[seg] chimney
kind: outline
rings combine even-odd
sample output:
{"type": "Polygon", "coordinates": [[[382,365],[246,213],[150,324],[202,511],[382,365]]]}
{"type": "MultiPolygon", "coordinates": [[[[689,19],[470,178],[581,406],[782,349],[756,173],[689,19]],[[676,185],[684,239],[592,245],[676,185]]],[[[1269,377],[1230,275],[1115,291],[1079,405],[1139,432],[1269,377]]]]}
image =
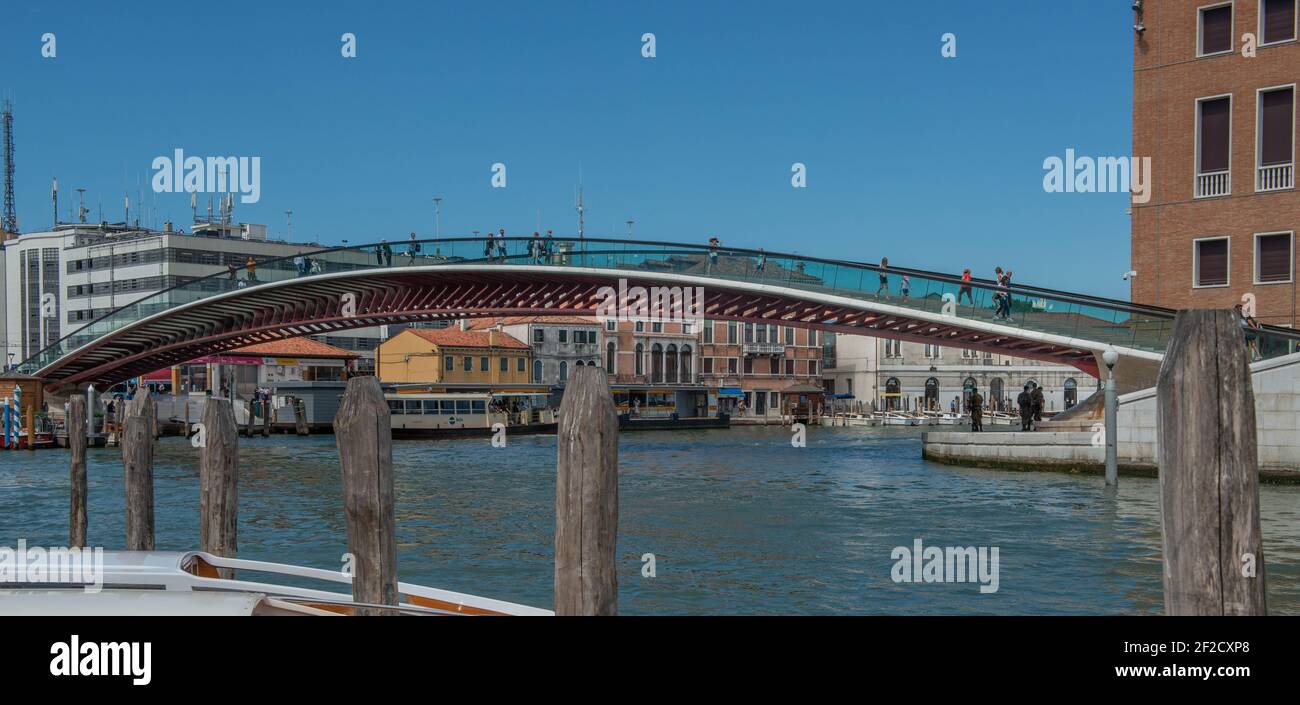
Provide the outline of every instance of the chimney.
{"type": "Polygon", "coordinates": [[[170,220],[164,221],[164,232],[169,233],[173,232],[173,224],[170,220]]]}
{"type": "Polygon", "coordinates": [[[468,318],[463,318],[459,320],[459,329],[462,331],[466,331],[470,330],[470,322],[468,318]]]}

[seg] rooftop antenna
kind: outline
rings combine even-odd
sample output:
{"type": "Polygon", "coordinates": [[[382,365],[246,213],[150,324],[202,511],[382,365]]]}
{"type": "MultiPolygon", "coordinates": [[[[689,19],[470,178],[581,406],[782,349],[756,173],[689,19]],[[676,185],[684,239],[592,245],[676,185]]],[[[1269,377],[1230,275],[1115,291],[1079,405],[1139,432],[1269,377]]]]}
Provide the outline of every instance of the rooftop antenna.
{"type": "Polygon", "coordinates": [[[442,198],[441,196],[432,198],[435,204],[435,238],[440,238],[440,203],[442,198]]]}
{"type": "Polygon", "coordinates": [[[190,205],[192,212],[193,223],[198,223],[199,221],[197,217],[197,192],[191,190],[190,195],[190,205]]]}
{"type": "Polygon", "coordinates": [[[292,218],[293,210],[286,210],[285,213],[286,216],[287,230],[286,240],[292,242],[292,218]]]}
{"type": "Polygon", "coordinates": [[[54,225],[56,228],[58,224],[57,205],[58,201],[57,200],[58,191],[57,184],[57,177],[52,177],[52,191],[51,191],[54,219],[54,225]]]}
{"type": "Polygon", "coordinates": [[[578,233],[580,242],[585,239],[585,220],[584,218],[585,210],[583,202],[583,191],[580,178],[580,182],[578,188],[577,201],[577,205],[576,209],[579,217],[579,222],[578,233]]]}
{"type": "Polygon", "coordinates": [[[18,224],[15,207],[14,184],[14,154],[12,102],[6,98],[3,105],[3,110],[0,114],[0,121],[3,125],[4,195],[3,216],[0,220],[0,229],[12,233],[18,233],[18,224]]]}
{"type": "Polygon", "coordinates": [[[83,224],[87,222],[85,216],[88,211],[87,210],[84,205],[84,188],[74,189],[79,193],[78,221],[83,224]]]}
{"type": "Polygon", "coordinates": [[[634,220],[629,218],[626,222],[628,229],[628,235],[629,239],[633,239],[633,230],[634,220]]]}
{"type": "Polygon", "coordinates": [[[130,211],[129,190],[124,193],[125,214],[124,219],[124,225],[127,225],[129,228],[130,218],[130,211]]]}

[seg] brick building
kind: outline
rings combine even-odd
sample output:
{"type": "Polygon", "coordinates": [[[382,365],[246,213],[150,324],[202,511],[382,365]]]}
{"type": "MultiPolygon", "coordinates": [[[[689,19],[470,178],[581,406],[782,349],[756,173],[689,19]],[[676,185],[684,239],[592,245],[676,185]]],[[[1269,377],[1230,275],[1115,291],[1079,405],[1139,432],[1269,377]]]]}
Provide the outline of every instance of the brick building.
{"type": "Polygon", "coordinates": [[[1253,293],[1262,323],[1292,326],[1298,324],[1295,233],[1300,227],[1300,194],[1295,189],[1296,86],[1300,78],[1300,51],[1297,0],[1142,0],[1135,11],[1134,100],[1133,136],[1134,157],[1151,157],[1151,199],[1132,206],[1132,300],[1174,308],[1229,307],[1253,293]]]}
{"type": "Polygon", "coordinates": [[[740,417],[777,418],[793,404],[806,407],[811,395],[814,406],[820,403],[822,385],[820,364],[822,356],[821,335],[818,330],[776,325],[707,320],[701,332],[700,376],[705,385],[719,388],[719,403],[722,411],[736,415],[744,402],[744,412],[740,417]]]}

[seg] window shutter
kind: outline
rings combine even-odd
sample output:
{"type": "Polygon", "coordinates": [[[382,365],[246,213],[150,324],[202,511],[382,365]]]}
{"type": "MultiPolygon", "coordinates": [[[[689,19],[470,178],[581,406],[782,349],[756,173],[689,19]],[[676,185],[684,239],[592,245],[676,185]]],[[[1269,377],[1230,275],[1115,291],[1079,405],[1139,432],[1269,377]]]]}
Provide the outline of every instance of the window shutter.
{"type": "Polygon", "coordinates": [[[1198,243],[1198,286],[1209,286],[1224,285],[1228,283],[1228,242],[1225,238],[1219,240],[1203,241],[1198,243]]]}
{"type": "Polygon", "coordinates": [[[1232,4],[1205,10],[1201,12],[1202,32],[1202,38],[1201,49],[1203,54],[1210,54],[1230,50],[1232,45],[1232,4]]]}
{"type": "Polygon", "coordinates": [[[1261,166],[1266,166],[1291,163],[1292,159],[1292,141],[1294,128],[1293,113],[1293,88],[1262,93],[1260,98],[1261,126],[1261,166]]]}
{"type": "Polygon", "coordinates": [[[1264,17],[1262,42],[1268,43],[1291,40],[1295,38],[1295,24],[1296,0],[1263,0],[1263,9],[1264,17]]]}
{"type": "Polygon", "coordinates": [[[1287,234],[1261,236],[1257,239],[1258,257],[1258,279],[1261,283],[1274,282],[1284,282],[1291,279],[1291,236],[1287,234]]]}
{"type": "Polygon", "coordinates": [[[1201,142],[1200,167],[1201,173],[1206,173],[1227,170],[1229,166],[1230,118],[1230,98],[1224,98],[1200,102],[1201,116],[1201,142]]]}

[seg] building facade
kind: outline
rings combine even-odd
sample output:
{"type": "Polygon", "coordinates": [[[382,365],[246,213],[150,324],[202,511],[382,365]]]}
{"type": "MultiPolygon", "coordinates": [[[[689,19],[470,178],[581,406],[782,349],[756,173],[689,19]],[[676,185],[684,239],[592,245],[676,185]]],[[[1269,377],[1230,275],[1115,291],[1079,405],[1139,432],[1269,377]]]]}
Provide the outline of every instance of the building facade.
{"type": "Polygon", "coordinates": [[[209,356],[146,375],[141,380],[144,384],[180,394],[209,392],[215,396],[225,397],[233,383],[236,396],[248,398],[257,387],[273,387],[284,382],[345,382],[354,368],[360,354],[306,338],[289,338],[237,348],[218,355],[209,356]]]}
{"type": "Polygon", "coordinates": [[[486,330],[496,326],[515,339],[527,342],[530,349],[529,381],[534,384],[543,384],[553,387],[561,387],[566,384],[572,370],[581,365],[602,366],[601,327],[597,318],[576,316],[524,316],[478,319],[471,322],[471,330],[486,330]]]}
{"type": "Polygon", "coordinates": [[[1296,88],[1300,78],[1300,50],[1297,0],[1144,0],[1135,11],[1133,155],[1151,158],[1150,201],[1132,204],[1132,300],[1174,308],[1226,308],[1242,302],[1256,306],[1258,320],[1266,324],[1297,325],[1296,232],[1300,227],[1300,194],[1295,190],[1296,88]]]}
{"type": "MultiPolygon", "coordinates": [[[[146,298],[168,288],[245,266],[249,258],[262,265],[255,270],[258,282],[298,277],[293,257],[320,249],[318,244],[267,241],[263,225],[201,221],[190,234],[168,230],[159,231],[107,224],[61,224],[49,231],[28,233],[0,243],[3,249],[5,304],[3,343],[6,359],[17,364],[71,333],[73,345],[87,342],[74,336],[77,330],[115,309],[146,298]]],[[[312,336],[315,340],[359,354],[357,365],[362,372],[373,369],[374,349],[385,336],[385,327],[379,326],[312,336]]],[[[248,283],[240,271],[238,280],[217,277],[205,283],[202,291],[179,292],[141,312],[149,314],[176,304],[211,296],[248,283]]],[[[365,257],[364,253],[344,253],[333,257],[365,257]]]]}
{"type": "Polygon", "coordinates": [[[822,387],[822,347],[820,331],[790,326],[710,320],[704,322],[700,337],[700,378],[706,385],[718,388],[720,410],[741,418],[778,418],[793,404],[806,404],[813,387],[819,392],[822,387]]]}
{"type": "Polygon", "coordinates": [[[824,354],[827,364],[824,380],[827,395],[836,410],[857,413],[891,409],[907,410],[926,409],[949,411],[966,407],[966,397],[972,388],[978,389],[991,410],[1015,409],[1015,399],[1026,383],[1032,382],[1043,388],[1047,412],[1062,411],[1084,400],[1097,389],[1097,380],[1073,367],[970,350],[852,335],[829,335],[824,354]]]}
{"type": "Polygon", "coordinates": [[[377,350],[375,374],[381,382],[403,384],[428,383],[499,385],[529,383],[530,347],[496,327],[485,330],[469,330],[468,321],[463,321],[461,326],[439,329],[409,328],[381,343],[377,350]]]}

